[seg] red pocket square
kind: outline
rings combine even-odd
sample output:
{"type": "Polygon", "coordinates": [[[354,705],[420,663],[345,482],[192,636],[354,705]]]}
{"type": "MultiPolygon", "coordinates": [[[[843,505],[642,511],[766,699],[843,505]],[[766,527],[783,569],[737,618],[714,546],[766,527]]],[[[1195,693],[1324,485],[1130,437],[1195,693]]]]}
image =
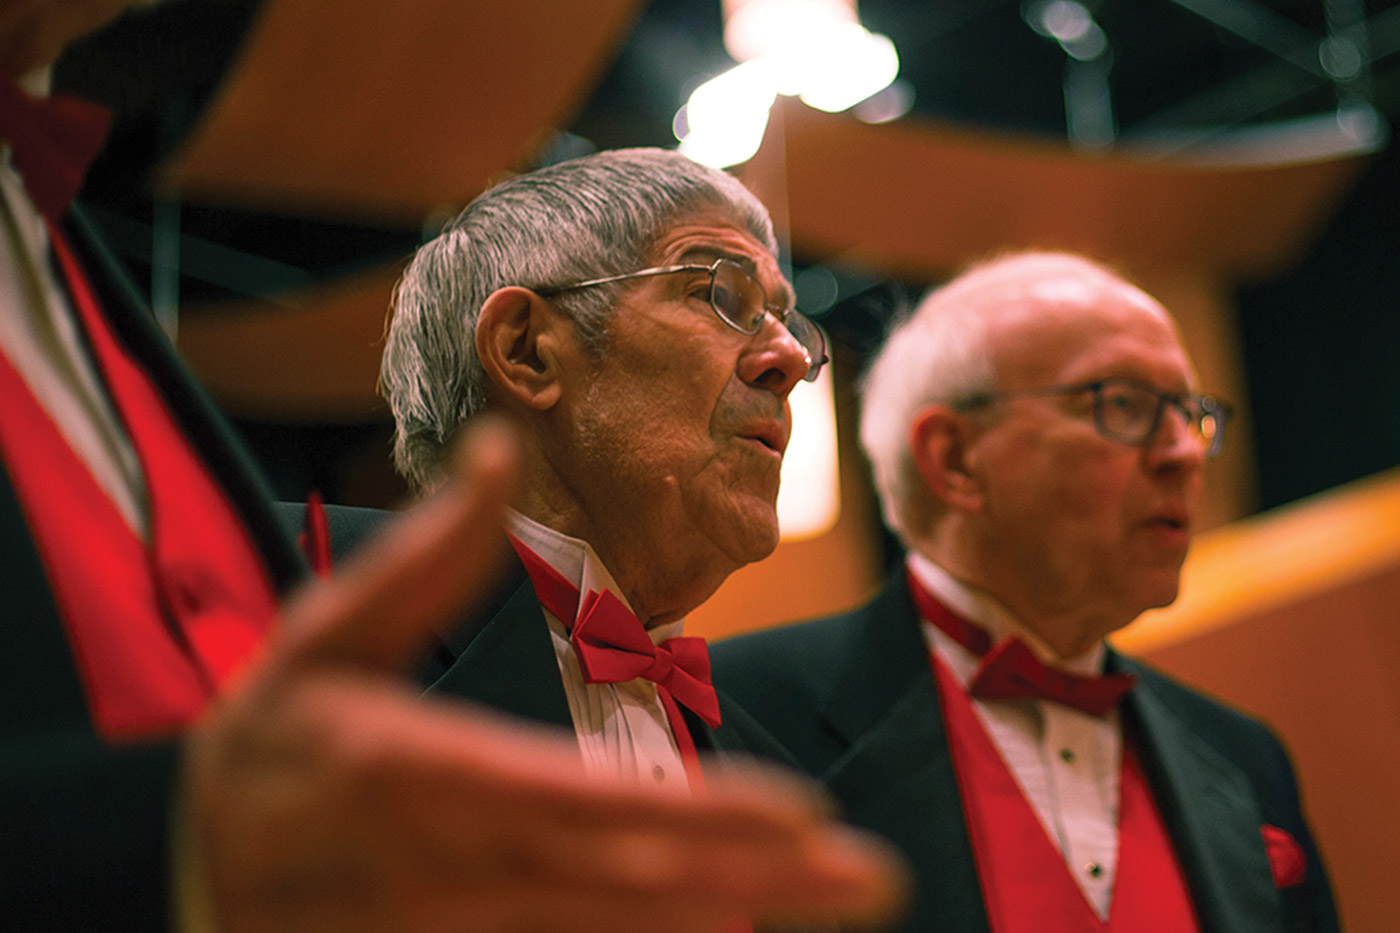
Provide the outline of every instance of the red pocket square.
{"type": "Polygon", "coordinates": [[[1277,888],[1282,889],[1300,884],[1306,876],[1306,860],[1303,850],[1296,840],[1286,831],[1278,827],[1266,824],[1260,827],[1274,882],[1277,888]]]}

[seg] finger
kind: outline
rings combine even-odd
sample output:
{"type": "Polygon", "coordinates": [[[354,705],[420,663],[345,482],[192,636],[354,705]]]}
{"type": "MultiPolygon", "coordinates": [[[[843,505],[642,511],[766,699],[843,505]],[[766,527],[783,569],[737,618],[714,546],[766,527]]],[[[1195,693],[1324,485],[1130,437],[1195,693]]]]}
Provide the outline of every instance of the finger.
{"type": "Polygon", "coordinates": [[[640,840],[651,834],[686,832],[714,837],[725,835],[791,840],[828,815],[827,803],[811,783],[754,766],[714,775],[701,797],[656,785],[607,780],[585,773],[573,737],[561,730],[531,724],[446,701],[417,697],[389,682],[367,683],[352,677],[322,677],[286,696],[295,700],[297,713],[280,719],[291,726],[263,752],[279,760],[310,752],[315,762],[336,762],[340,773],[355,776],[337,789],[356,807],[367,801],[386,827],[429,839],[440,833],[450,848],[457,827],[475,822],[481,835],[496,827],[503,845],[516,836],[524,853],[533,845],[550,846],[554,839],[584,837],[621,827],[640,840]],[[519,832],[518,814],[525,814],[532,827],[554,826],[563,834],[519,832]]]}
{"type": "Polygon", "coordinates": [[[241,756],[281,765],[283,778],[261,787],[260,805],[223,828],[232,832],[241,861],[258,869],[238,884],[222,873],[222,902],[255,905],[285,885],[287,873],[337,897],[363,895],[372,903],[404,903],[403,892],[424,884],[444,887],[522,882],[539,891],[589,889],[616,901],[650,902],[671,899],[694,916],[751,915],[775,919],[865,920],[881,915],[896,898],[901,876],[888,853],[827,823],[827,809],[806,783],[752,768],[716,775],[698,799],[647,784],[624,784],[586,775],[572,737],[449,704],[419,699],[388,681],[366,683],[362,678],[322,676],[281,696],[298,708],[268,746],[240,745],[241,756]]]}
{"type": "MultiPolygon", "coordinates": [[[[318,711],[302,713],[316,720],[318,729],[336,732],[334,754],[355,763],[355,772],[371,777],[400,800],[435,800],[435,805],[477,810],[480,794],[490,791],[504,804],[555,821],[584,827],[623,820],[638,827],[724,821],[754,834],[790,834],[832,813],[827,798],[811,781],[750,763],[707,776],[707,791],[693,798],[684,788],[601,779],[584,771],[574,736],[563,730],[518,720],[492,711],[430,696],[417,698],[386,684],[371,690],[363,682],[322,682],[316,691],[318,711]],[[353,726],[346,719],[348,709],[356,709],[353,726]],[[590,806],[577,806],[585,798],[590,806]]],[[[436,811],[427,815],[441,823],[446,813],[436,811]]]]}
{"type": "Polygon", "coordinates": [[[460,926],[444,925],[441,930],[524,931],[587,933],[718,933],[740,916],[728,906],[675,897],[649,898],[565,885],[542,885],[526,879],[505,879],[500,882],[463,891],[460,885],[444,899],[439,917],[455,916],[460,926]]]}
{"type": "Polygon", "coordinates": [[[484,882],[477,878],[444,879],[415,885],[401,896],[385,896],[379,891],[367,896],[352,895],[328,902],[324,914],[292,928],[301,933],[365,933],[409,930],[418,933],[560,933],[718,933],[728,921],[742,915],[714,904],[697,904],[682,898],[651,899],[563,884],[542,883],[537,879],[493,877],[484,882]]]}
{"type": "Polygon", "coordinates": [[[575,743],[556,734],[430,702],[404,699],[401,714],[364,717],[346,740],[358,744],[361,772],[373,775],[369,793],[384,834],[401,833],[412,838],[425,871],[538,879],[541,886],[564,884],[612,892],[619,897],[661,898],[677,892],[699,908],[727,906],[776,920],[871,921],[887,916],[903,899],[908,880],[901,861],[887,845],[830,822],[828,805],[810,783],[755,766],[738,767],[712,776],[703,795],[694,798],[650,784],[627,784],[590,777],[581,769],[575,743]]]}
{"type": "Polygon", "coordinates": [[[594,890],[645,899],[675,898],[699,907],[726,909],[775,921],[874,921],[887,917],[904,899],[908,881],[902,861],[885,842],[839,825],[814,819],[793,828],[764,818],[766,814],[751,801],[742,818],[736,809],[711,810],[700,817],[632,824],[624,816],[608,826],[585,826],[558,821],[541,825],[527,852],[509,860],[512,875],[578,883],[594,890]]]}
{"type": "Polygon", "coordinates": [[[512,432],[500,420],[488,419],[474,425],[456,448],[449,480],[435,494],[392,522],[341,566],[330,579],[309,584],[294,597],[284,613],[280,645],[269,660],[281,666],[318,665],[347,667],[383,672],[397,672],[413,658],[433,628],[492,587],[503,551],[502,518],[518,473],[518,449],[512,432]]]}

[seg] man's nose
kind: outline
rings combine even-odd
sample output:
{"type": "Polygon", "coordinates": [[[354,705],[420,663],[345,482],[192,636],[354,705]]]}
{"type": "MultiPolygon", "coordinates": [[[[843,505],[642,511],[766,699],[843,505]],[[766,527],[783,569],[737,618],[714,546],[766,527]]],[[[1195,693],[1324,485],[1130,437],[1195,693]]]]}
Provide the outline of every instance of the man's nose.
{"type": "Polygon", "coordinates": [[[1167,404],[1157,429],[1147,446],[1147,454],[1157,464],[1186,469],[1198,469],[1203,466],[1209,441],[1200,435],[1188,414],[1176,406],[1167,404]]]}
{"type": "Polygon", "coordinates": [[[809,353],[780,320],[768,315],[758,333],[749,338],[739,361],[738,375],[747,383],[773,392],[784,398],[805,376],[812,362],[809,353]]]}

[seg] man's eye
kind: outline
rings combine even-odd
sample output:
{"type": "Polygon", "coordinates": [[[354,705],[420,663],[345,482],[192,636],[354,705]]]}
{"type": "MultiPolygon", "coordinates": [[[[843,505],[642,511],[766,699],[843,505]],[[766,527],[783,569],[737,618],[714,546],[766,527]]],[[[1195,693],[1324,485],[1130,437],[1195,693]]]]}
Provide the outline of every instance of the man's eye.
{"type": "MultiPolygon", "coordinates": [[[[737,307],[737,299],[735,294],[732,290],[717,282],[713,288],[713,303],[720,308],[728,312],[737,307]]],[[[708,299],[711,296],[707,293],[703,296],[708,299]]]]}
{"type": "Polygon", "coordinates": [[[1133,417],[1145,417],[1155,410],[1157,401],[1154,395],[1141,391],[1129,389],[1105,390],[1103,402],[1105,406],[1116,412],[1133,417]]]}

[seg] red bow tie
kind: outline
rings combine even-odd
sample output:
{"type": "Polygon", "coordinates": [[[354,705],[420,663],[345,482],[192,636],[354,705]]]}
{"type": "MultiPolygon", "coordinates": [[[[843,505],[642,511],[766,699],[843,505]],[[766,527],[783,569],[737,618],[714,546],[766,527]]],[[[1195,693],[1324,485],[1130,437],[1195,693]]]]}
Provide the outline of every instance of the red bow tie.
{"type": "Polygon", "coordinates": [[[968,650],[983,659],[969,686],[969,694],[980,699],[1004,699],[1035,698],[1049,700],[1073,707],[1094,716],[1103,716],[1117,705],[1136,684],[1136,677],[1130,674],[1115,674],[1088,676],[1065,672],[1046,665],[1023,641],[1014,637],[992,646],[989,634],[983,629],[955,615],[909,573],[908,580],[912,596],[923,617],[968,650]]]}
{"type": "Polygon", "coordinates": [[[102,147],[110,121],[110,113],[100,106],[68,96],[36,98],[25,93],[7,76],[0,74],[0,138],[9,144],[12,151],[11,160],[36,208],[50,221],[57,222],[80,187],[90,164],[102,147]]]}
{"type": "Polygon", "coordinates": [[[511,541],[530,576],[542,605],[571,628],[571,639],[587,684],[620,683],[640,677],[651,681],[714,728],[721,724],[720,708],[711,680],[710,662],[705,639],[697,637],[676,637],[654,645],[640,621],[611,591],[589,591],[580,602],[580,591],[538,555],[512,537],[511,541]]]}

